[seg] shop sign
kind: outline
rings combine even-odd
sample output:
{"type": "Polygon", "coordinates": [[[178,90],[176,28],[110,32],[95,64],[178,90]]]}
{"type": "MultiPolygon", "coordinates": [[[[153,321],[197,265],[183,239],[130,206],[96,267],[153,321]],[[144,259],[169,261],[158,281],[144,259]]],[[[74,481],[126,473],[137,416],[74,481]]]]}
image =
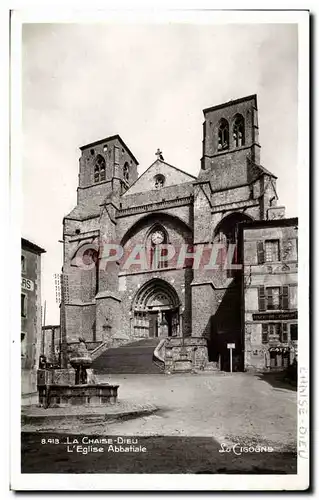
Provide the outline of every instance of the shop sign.
{"type": "Polygon", "coordinates": [[[22,277],[21,280],[21,288],[28,291],[33,291],[34,289],[34,282],[32,280],[25,278],[22,277]]]}
{"type": "Polygon", "coordinates": [[[260,313],[256,313],[252,314],[253,320],[261,321],[278,320],[294,320],[298,318],[298,312],[296,311],[286,311],[284,312],[270,312],[260,313]]]}

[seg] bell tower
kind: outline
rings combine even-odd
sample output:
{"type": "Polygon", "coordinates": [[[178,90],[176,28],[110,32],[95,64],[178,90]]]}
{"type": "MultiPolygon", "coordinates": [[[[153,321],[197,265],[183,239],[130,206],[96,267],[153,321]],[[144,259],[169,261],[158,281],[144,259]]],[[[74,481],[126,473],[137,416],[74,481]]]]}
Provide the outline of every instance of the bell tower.
{"type": "Polygon", "coordinates": [[[250,180],[248,163],[260,165],[260,146],[258,140],[258,121],[257,98],[256,94],[242,98],[208,108],[203,110],[205,120],[203,124],[203,150],[201,162],[201,171],[210,170],[212,174],[215,188],[227,188],[246,183],[250,180]]]}
{"type": "Polygon", "coordinates": [[[111,193],[123,194],[138,177],[137,168],[138,162],[135,157],[118,134],[86,145],[80,148],[81,152],[79,172],[78,201],[79,205],[91,204],[94,198],[94,204],[98,204],[102,203],[106,196],[113,194],[111,193]]]}

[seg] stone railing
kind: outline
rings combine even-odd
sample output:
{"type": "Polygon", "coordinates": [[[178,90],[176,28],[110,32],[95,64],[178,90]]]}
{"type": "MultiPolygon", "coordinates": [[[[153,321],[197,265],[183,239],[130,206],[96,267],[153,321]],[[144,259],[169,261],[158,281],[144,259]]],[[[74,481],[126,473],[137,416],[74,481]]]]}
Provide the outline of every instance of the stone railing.
{"type": "Polygon", "coordinates": [[[99,346],[98,346],[90,352],[90,354],[92,358],[92,360],[94,360],[101,355],[108,349],[120,347],[132,341],[133,340],[129,337],[125,335],[119,335],[117,336],[116,335],[109,337],[106,341],[102,341],[99,346]]]}
{"type": "Polygon", "coordinates": [[[110,343],[108,342],[103,342],[93,350],[90,353],[92,360],[94,360],[98,357],[106,350],[110,347],[110,343]]]}
{"type": "Polygon", "coordinates": [[[166,338],[164,338],[160,340],[159,344],[155,347],[153,355],[153,360],[154,364],[155,364],[164,371],[165,369],[165,352],[166,338]]]}

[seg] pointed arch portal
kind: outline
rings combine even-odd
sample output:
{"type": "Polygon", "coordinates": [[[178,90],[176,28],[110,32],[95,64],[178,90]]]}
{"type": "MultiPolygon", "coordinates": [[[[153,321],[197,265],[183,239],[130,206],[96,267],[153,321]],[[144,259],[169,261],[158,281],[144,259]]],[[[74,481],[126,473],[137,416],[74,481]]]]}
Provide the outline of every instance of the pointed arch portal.
{"type": "Polygon", "coordinates": [[[175,290],[170,284],[163,280],[154,278],[149,281],[141,287],[134,298],[132,308],[134,316],[133,321],[134,337],[157,337],[176,336],[180,334],[180,302],[177,294],[175,290]]]}

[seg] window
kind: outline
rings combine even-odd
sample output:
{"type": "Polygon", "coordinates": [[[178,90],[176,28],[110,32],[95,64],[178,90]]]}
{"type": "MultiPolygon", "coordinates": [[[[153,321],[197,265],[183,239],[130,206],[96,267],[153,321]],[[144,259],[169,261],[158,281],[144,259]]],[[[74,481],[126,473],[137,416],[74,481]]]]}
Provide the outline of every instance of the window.
{"type": "Polygon", "coordinates": [[[267,310],[276,310],[280,309],[280,287],[269,287],[265,290],[267,290],[267,302],[266,306],[267,310]]]}
{"type": "Polygon", "coordinates": [[[106,177],[106,166],[104,158],[100,155],[98,155],[95,162],[94,175],[94,181],[95,183],[103,181],[105,181],[106,177]]]}
{"type": "Polygon", "coordinates": [[[262,324],[262,343],[268,343],[268,324],[262,324]]]}
{"type": "Polygon", "coordinates": [[[263,241],[258,241],[257,244],[257,260],[258,264],[263,264],[265,260],[264,243],[263,241]]]}
{"type": "Polygon", "coordinates": [[[161,174],[157,175],[156,175],[154,179],[155,183],[155,189],[161,189],[164,185],[165,181],[165,177],[161,174]]]}
{"type": "Polygon", "coordinates": [[[124,179],[127,183],[129,180],[129,165],[126,161],[123,168],[123,173],[124,179]]]}
{"type": "Polygon", "coordinates": [[[265,242],[265,258],[266,262],[270,262],[279,261],[279,240],[268,240],[266,241],[265,242]]]}
{"type": "Polygon", "coordinates": [[[26,271],[26,257],[23,255],[21,255],[21,273],[25,273],[26,271]]]}
{"type": "Polygon", "coordinates": [[[23,359],[26,355],[26,336],[25,332],[21,332],[21,357],[23,357],[23,359]]]}
{"type": "Polygon", "coordinates": [[[21,317],[27,317],[27,296],[25,294],[21,293],[21,317]]]}
{"type": "Polygon", "coordinates": [[[267,343],[271,340],[276,340],[280,341],[282,336],[282,327],[281,323],[263,323],[262,326],[262,343],[267,343]]]}
{"type": "Polygon", "coordinates": [[[218,131],[218,149],[219,151],[223,150],[227,150],[229,147],[229,126],[227,120],[226,120],[222,118],[220,121],[218,131]]]}
{"type": "Polygon", "coordinates": [[[284,310],[289,309],[290,301],[290,291],[288,285],[285,285],[281,287],[267,287],[267,289],[263,286],[258,286],[259,311],[273,310],[278,309],[284,310]]]}
{"type": "Polygon", "coordinates": [[[287,323],[282,323],[281,334],[281,342],[283,343],[287,343],[288,341],[288,336],[287,323]]]}
{"type": "Polygon", "coordinates": [[[244,131],[244,119],[242,115],[238,114],[237,114],[234,121],[233,130],[233,135],[234,147],[239,147],[243,146],[245,142],[244,131]]]}
{"type": "Polygon", "coordinates": [[[281,309],[289,309],[290,305],[290,287],[288,286],[283,286],[281,292],[281,309]]]}
{"type": "Polygon", "coordinates": [[[296,324],[291,324],[290,327],[290,337],[291,341],[297,341],[298,339],[298,325],[296,324]]]}

